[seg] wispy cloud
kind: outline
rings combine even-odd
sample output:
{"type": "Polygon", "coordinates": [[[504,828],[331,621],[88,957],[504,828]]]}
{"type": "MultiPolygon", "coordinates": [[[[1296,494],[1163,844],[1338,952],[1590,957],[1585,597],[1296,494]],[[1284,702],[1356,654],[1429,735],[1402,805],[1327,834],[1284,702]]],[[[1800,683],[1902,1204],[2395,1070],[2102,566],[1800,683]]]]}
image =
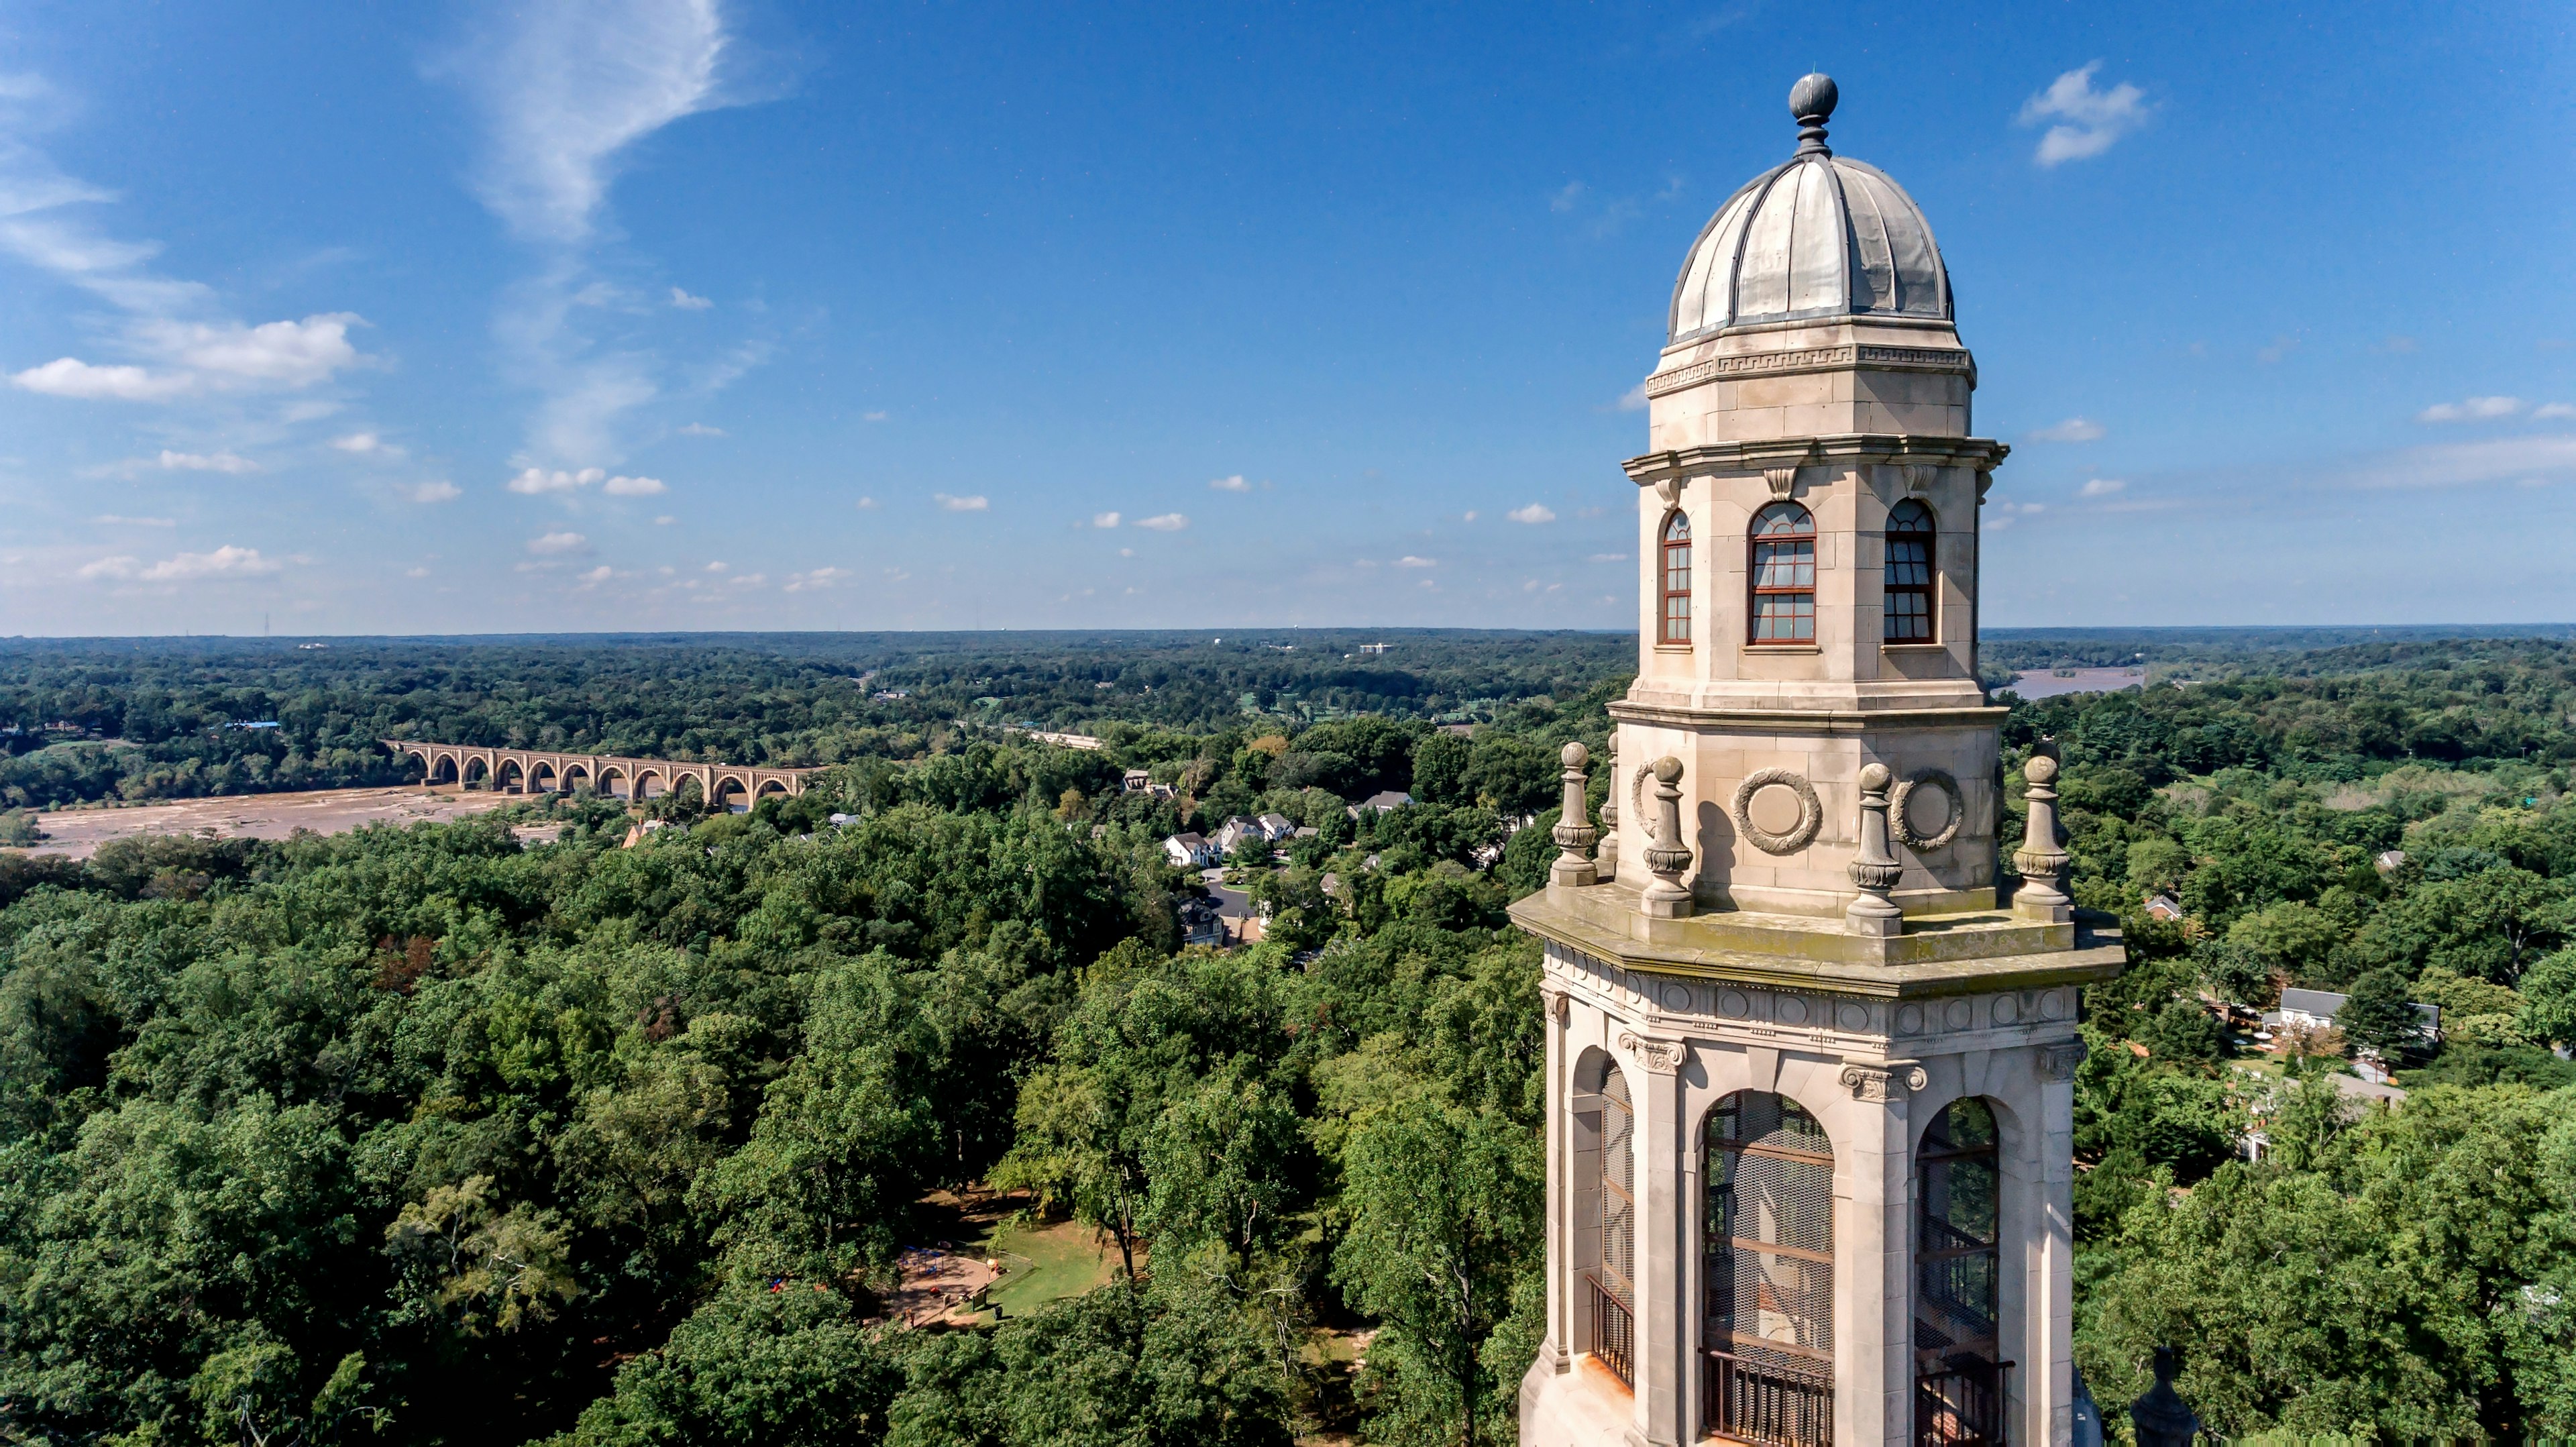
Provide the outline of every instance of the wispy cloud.
{"type": "Polygon", "coordinates": [[[335,449],[355,455],[399,455],[401,450],[383,442],[377,433],[366,431],[361,431],[332,439],[329,445],[335,449]]]}
{"type": "Polygon", "coordinates": [[[2103,63],[2098,61],[2060,75],[2044,90],[2026,101],[2017,119],[2023,125],[2050,123],[2039,142],[2034,159],[2042,168],[2100,155],[2124,136],[2144,125],[2152,111],[2141,88],[2124,82],[2106,90],[2097,90],[2093,82],[2103,63]]]}
{"type": "Polygon", "coordinates": [[[933,496],[942,509],[954,512],[981,512],[989,509],[989,499],[984,495],[967,495],[961,496],[938,493],[933,496]]]}
{"type": "Polygon", "coordinates": [[[871,496],[862,496],[856,500],[855,505],[858,510],[873,510],[879,507],[878,501],[871,496]]]}
{"type": "Polygon", "coordinates": [[[413,502],[424,504],[436,504],[454,501],[463,494],[453,482],[443,479],[437,479],[416,484],[408,490],[407,495],[413,502]]]}
{"type": "Polygon", "coordinates": [[[601,487],[606,495],[628,497],[655,496],[667,492],[667,486],[661,479],[645,476],[610,476],[601,487]]]}
{"type": "Polygon", "coordinates": [[[157,457],[155,465],[166,470],[203,471],[227,474],[240,474],[258,470],[255,463],[229,452],[220,451],[212,454],[195,454],[164,449],[157,457]]]}
{"type": "Polygon", "coordinates": [[[2576,418],[2576,404],[2572,404],[2560,402],[2543,404],[2533,409],[2530,415],[2533,420],[2550,420],[2576,418]]]}
{"type": "Polygon", "coordinates": [[[1122,513],[1113,510],[1094,514],[1090,521],[1092,527],[1098,529],[1113,529],[1119,527],[1122,519],[1122,513]]]}
{"type": "Polygon", "coordinates": [[[1553,510],[1538,502],[1533,502],[1525,506],[1508,511],[1505,515],[1509,520],[1524,524],[1542,524],[1556,521],[1557,515],[1553,510]]]}
{"type": "Polygon", "coordinates": [[[2513,416],[2523,409],[2523,399],[2509,396],[2472,396],[2461,401],[2436,404],[2428,407],[2416,414],[2416,421],[2427,424],[2496,419],[2513,416]]]}
{"type": "Polygon", "coordinates": [[[529,541],[526,546],[528,552],[542,556],[562,555],[586,550],[588,540],[582,533],[570,531],[557,531],[544,534],[529,541]]]}
{"type": "Polygon", "coordinates": [[[2125,480],[2096,478],[2087,481],[2079,488],[2079,495],[2086,498],[2097,498],[2111,496],[2124,490],[2128,485],[2125,480]]]}
{"type": "Polygon", "coordinates": [[[257,549],[225,545],[210,552],[181,552],[170,558],[147,565],[130,556],[116,556],[99,559],[76,570],[76,577],[85,580],[107,579],[167,583],[219,578],[248,578],[281,572],[284,562],[265,557],[257,549]]]}
{"type": "Polygon", "coordinates": [[[1569,182],[1550,197],[1549,210],[1560,214],[1572,211],[1580,201],[1586,190],[1584,183],[1579,180],[1569,182]]]}
{"type": "Polygon", "coordinates": [[[729,434],[723,429],[700,423],[692,422],[676,429],[677,435],[693,437],[724,437],[729,434]]]}
{"type": "Polygon", "coordinates": [[[1184,514],[1173,512],[1137,520],[1135,526],[1153,531],[1174,532],[1186,529],[1189,525],[1189,520],[1184,514]]]}
{"type": "MultiPolygon", "coordinates": [[[[717,0],[554,0],[524,6],[485,5],[467,37],[434,70],[468,94],[482,117],[483,153],[472,178],[476,193],[514,236],[538,249],[537,272],[508,290],[494,321],[508,379],[537,395],[518,465],[552,470],[603,467],[622,457],[628,417],[662,397],[671,370],[657,349],[608,319],[642,315],[647,301],[599,274],[590,256],[609,231],[604,221],[611,184],[636,143],[684,117],[737,102],[721,74],[731,41],[717,0]]],[[[693,370],[691,390],[716,391],[767,356],[765,343],[735,343],[716,363],[693,370]]],[[[706,310],[713,302],[671,286],[660,300],[682,310],[706,310]]]]}
{"type": "Polygon", "coordinates": [[[91,520],[95,523],[105,525],[139,526],[159,528],[170,528],[176,525],[175,519],[154,517],[127,516],[108,514],[97,516],[91,520]]]}
{"type": "Polygon", "coordinates": [[[610,496],[653,496],[667,492],[667,485],[660,479],[642,476],[609,475],[603,468],[592,467],[575,470],[551,470],[528,466],[505,483],[509,491],[525,495],[542,495],[576,491],[596,485],[610,496]]]}
{"type": "Polygon", "coordinates": [[[2420,446],[2365,460],[2337,473],[2338,479],[2369,488],[2437,488],[2507,482],[2576,480],[2576,435],[2544,434],[2481,441],[2420,446]]]}
{"type": "Polygon", "coordinates": [[[1618,411],[1642,411],[1648,409],[1649,401],[1644,384],[1642,380],[1617,399],[1615,406],[1618,411]]]}
{"type": "Polygon", "coordinates": [[[2098,440],[2106,435],[2106,430],[2100,423],[2077,415],[2052,425],[2034,430],[2025,435],[2031,441],[2066,443],[2080,443],[2098,440]]]}
{"type": "Polygon", "coordinates": [[[783,584],[783,592],[796,592],[831,588],[850,575],[847,570],[834,566],[826,566],[801,573],[789,574],[783,584]]]}
{"type": "Polygon", "coordinates": [[[1395,560],[1395,566],[1404,568],[1425,569],[1438,566],[1435,559],[1413,555],[1406,555],[1395,560]]]}
{"type": "Polygon", "coordinates": [[[1208,487],[1213,490],[1236,493],[1249,493],[1255,489],[1241,474],[1237,474],[1209,480],[1208,487]]]}

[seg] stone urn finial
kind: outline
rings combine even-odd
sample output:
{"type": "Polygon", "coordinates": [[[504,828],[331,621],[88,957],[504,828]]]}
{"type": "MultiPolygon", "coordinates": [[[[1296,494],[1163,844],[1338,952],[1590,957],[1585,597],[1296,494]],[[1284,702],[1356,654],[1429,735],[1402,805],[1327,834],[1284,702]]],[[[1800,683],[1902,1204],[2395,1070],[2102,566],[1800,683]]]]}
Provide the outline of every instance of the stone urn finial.
{"type": "Polygon", "coordinates": [[[2072,902],[2062,886],[2069,860],[2059,829],[2055,783],[2061,770],[2053,739],[2043,738],[2023,766],[2028,810],[2024,841],[2012,860],[2024,880],[2014,898],[2015,912],[2051,923],[2066,923],[2072,920],[2072,902]]]}
{"type": "Polygon", "coordinates": [[[1608,882],[1616,877],[1619,836],[1618,801],[1622,784],[1617,749],[1617,733],[1614,727],[1610,738],[1607,770],[1610,785],[1599,818],[1599,844],[1595,854],[1595,874],[1598,881],[1608,882]]]}
{"type": "Polygon", "coordinates": [[[1590,886],[1598,880],[1589,852],[1598,836],[1588,821],[1588,751],[1581,742],[1568,742],[1561,751],[1563,796],[1560,821],[1554,826],[1551,837],[1562,851],[1551,867],[1550,884],[1573,887],[1590,886]]]}
{"type": "Polygon", "coordinates": [[[1903,933],[1903,911],[1891,901],[1890,893],[1901,877],[1902,866],[1892,855],[1889,820],[1891,772],[1884,764],[1873,761],[1863,766],[1858,775],[1861,811],[1858,854],[1849,867],[1849,876],[1861,892],[1846,911],[1846,928],[1853,934],[1884,938],[1903,933]]]}
{"type": "Polygon", "coordinates": [[[1684,838],[1680,810],[1680,786],[1685,767],[1677,757],[1664,756],[1652,765],[1657,812],[1652,842],[1644,853],[1644,861],[1656,880],[1641,893],[1642,912],[1653,918],[1680,919],[1691,914],[1692,892],[1681,882],[1694,857],[1684,838]]]}

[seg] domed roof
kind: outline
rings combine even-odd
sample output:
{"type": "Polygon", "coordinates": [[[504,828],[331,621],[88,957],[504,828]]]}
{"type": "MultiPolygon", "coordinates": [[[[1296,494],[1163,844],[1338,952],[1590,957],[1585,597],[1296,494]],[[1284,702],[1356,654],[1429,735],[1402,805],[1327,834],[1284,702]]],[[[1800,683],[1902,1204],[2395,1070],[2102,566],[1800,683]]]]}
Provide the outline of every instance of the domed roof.
{"type": "Polygon", "coordinates": [[[1791,160],[1757,177],[1734,194],[1703,229],[1682,270],[1671,305],[1669,337],[1675,343],[1726,328],[1774,321],[1852,316],[1950,320],[1953,309],[1945,267],[1922,211],[1897,183],[1873,166],[1834,154],[1825,146],[1825,124],[1838,98],[1830,78],[1810,74],[1791,91],[1791,110],[1801,125],[1801,145],[1791,160]]]}

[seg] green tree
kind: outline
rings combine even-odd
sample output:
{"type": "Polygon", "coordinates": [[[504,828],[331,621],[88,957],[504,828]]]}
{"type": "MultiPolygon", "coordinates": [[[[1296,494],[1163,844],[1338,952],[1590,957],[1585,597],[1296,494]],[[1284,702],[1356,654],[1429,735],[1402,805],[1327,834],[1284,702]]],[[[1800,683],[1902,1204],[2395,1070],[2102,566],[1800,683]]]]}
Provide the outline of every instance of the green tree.
{"type": "Polygon", "coordinates": [[[2562,1043],[2576,1042],[2576,948],[2563,949],[2540,960],[2523,977],[2521,987],[2523,1002],[2517,1016],[2517,1027],[2534,1040],[2562,1043]]]}
{"type": "Polygon", "coordinates": [[[1534,1264],[1530,1254],[1543,1235],[1537,1141],[1526,1130],[1492,1114],[1419,1098],[1391,1105],[1359,1127],[1343,1153],[1343,1209],[1350,1224],[1334,1255],[1334,1276],[1362,1309],[1386,1324],[1371,1359],[1390,1389],[1377,1421],[1382,1441],[1475,1444],[1508,1439],[1509,1422],[1497,1422],[1494,1372],[1481,1353],[1487,1339],[1510,1312],[1516,1277],[1534,1264]]]}

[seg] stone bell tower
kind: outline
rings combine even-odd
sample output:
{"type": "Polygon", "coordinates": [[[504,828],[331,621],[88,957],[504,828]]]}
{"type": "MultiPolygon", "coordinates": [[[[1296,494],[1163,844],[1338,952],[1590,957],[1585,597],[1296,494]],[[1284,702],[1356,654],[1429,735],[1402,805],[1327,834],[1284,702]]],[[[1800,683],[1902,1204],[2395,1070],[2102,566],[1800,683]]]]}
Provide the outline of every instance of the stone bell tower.
{"type": "Polygon", "coordinates": [[[1672,297],[1668,343],[1647,383],[1652,450],[1624,464],[1639,490],[1640,673],[1615,718],[1610,797],[1598,832],[1584,818],[1585,751],[1566,748],[1567,808],[1550,886],[1511,911],[1546,946],[1549,1335],[1521,1390],[1524,1444],[2065,1443],[2071,1435],[2071,1130],[2080,988],[2120,970],[2118,938],[2077,919],[2063,890],[2049,756],[2026,764],[2031,812],[2011,897],[1999,895],[2000,717],[1976,683],[1978,507],[2007,448],[1970,432],[1975,365],[1956,334],[1948,275],[1921,210],[1890,177],[1827,146],[1834,83],[1810,74],[1791,91],[1797,151],[1727,199],[1693,244],[1672,297]]]}

